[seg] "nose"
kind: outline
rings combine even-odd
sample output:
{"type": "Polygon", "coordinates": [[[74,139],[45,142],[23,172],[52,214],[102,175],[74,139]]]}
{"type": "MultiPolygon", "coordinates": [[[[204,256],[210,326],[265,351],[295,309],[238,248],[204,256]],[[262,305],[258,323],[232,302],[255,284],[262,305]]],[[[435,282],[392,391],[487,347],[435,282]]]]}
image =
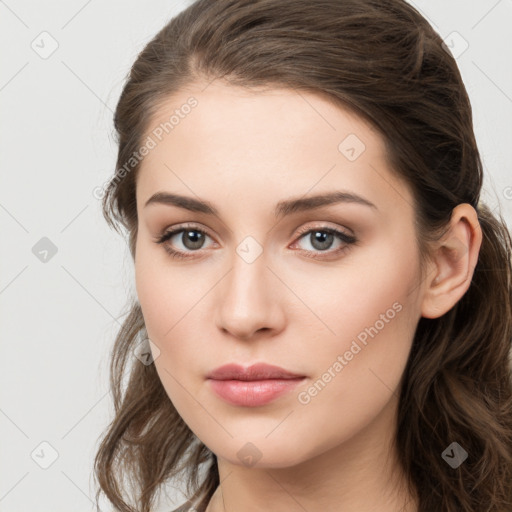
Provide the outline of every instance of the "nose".
{"type": "Polygon", "coordinates": [[[248,340],[255,338],[258,332],[274,335],[283,329],[285,321],[281,299],[282,285],[279,280],[267,266],[266,260],[262,255],[249,264],[236,254],[233,260],[233,266],[217,288],[216,311],[217,327],[225,333],[230,334],[237,339],[248,340]]]}

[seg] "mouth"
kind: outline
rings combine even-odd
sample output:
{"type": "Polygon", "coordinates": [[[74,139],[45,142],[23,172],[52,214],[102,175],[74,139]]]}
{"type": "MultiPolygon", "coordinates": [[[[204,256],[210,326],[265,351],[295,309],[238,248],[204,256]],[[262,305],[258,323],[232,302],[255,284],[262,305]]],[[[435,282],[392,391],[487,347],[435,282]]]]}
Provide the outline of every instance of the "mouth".
{"type": "Polygon", "coordinates": [[[207,377],[213,391],[225,401],[233,405],[249,407],[261,406],[271,402],[293,389],[307,378],[306,376],[291,372],[280,367],[263,363],[259,363],[245,368],[236,364],[230,364],[222,366],[210,373],[207,377]]]}
{"type": "Polygon", "coordinates": [[[253,364],[247,368],[237,364],[231,363],[217,368],[210,373],[206,378],[217,380],[236,380],[249,381],[273,379],[288,380],[306,377],[304,376],[284,369],[278,366],[262,363],[253,364]]]}

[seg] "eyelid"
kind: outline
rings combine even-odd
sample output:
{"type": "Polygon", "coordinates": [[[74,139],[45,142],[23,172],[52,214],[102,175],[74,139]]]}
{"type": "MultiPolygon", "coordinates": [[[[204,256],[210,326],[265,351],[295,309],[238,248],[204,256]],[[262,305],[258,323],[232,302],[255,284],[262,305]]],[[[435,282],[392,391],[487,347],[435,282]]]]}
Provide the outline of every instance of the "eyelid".
{"type": "MultiPolygon", "coordinates": [[[[213,239],[216,239],[210,233],[208,229],[203,227],[199,224],[195,223],[185,223],[183,224],[179,224],[175,226],[165,228],[160,234],[155,237],[155,241],[160,244],[165,243],[168,239],[177,234],[188,229],[199,232],[203,233],[213,239]]],[[[199,251],[189,251],[192,252],[201,252],[199,251]]]]}
{"type": "Polygon", "coordinates": [[[327,231],[331,230],[340,233],[344,235],[348,238],[355,237],[348,229],[343,227],[337,226],[332,226],[325,222],[318,222],[317,220],[317,224],[304,226],[296,230],[297,235],[302,235],[309,232],[313,230],[323,231],[327,231]]]}
{"type": "MultiPolygon", "coordinates": [[[[310,251],[298,248],[298,252],[311,253],[315,256],[308,256],[313,259],[326,259],[330,257],[334,257],[343,252],[349,249],[352,245],[357,244],[358,240],[353,234],[345,232],[346,228],[332,227],[327,224],[318,222],[318,224],[313,226],[309,225],[304,226],[299,229],[291,245],[296,245],[304,235],[316,231],[321,231],[329,233],[336,237],[343,242],[344,246],[334,250],[318,251],[310,251]]],[[[186,223],[179,224],[174,227],[164,229],[162,233],[156,237],[156,243],[165,245],[168,240],[174,236],[188,229],[202,233],[215,240],[215,238],[210,234],[208,229],[202,227],[197,223],[186,223]]],[[[166,246],[165,250],[175,257],[186,259],[187,258],[193,258],[194,253],[202,253],[202,249],[195,251],[184,251],[173,249],[166,246]]]]}
{"type": "MultiPolygon", "coordinates": [[[[206,227],[204,227],[200,224],[194,222],[186,223],[180,224],[163,229],[160,234],[155,237],[157,240],[170,233],[176,234],[178,232],[187,228],[196,230],[207,234],[210,238],[215,239],[206,227]]],[[[327,221],[322,222],[316,221],[317,225],[307,225],[293,231],[290,236],[295,232],[298,237],[314,229],[323,230],[331,229],[335,231],[340,232],[348,238],[355,237],[353,232],[345,232],[346,228],[341,228],[338,226],[330,226],[326,223],[327,221]]]]}

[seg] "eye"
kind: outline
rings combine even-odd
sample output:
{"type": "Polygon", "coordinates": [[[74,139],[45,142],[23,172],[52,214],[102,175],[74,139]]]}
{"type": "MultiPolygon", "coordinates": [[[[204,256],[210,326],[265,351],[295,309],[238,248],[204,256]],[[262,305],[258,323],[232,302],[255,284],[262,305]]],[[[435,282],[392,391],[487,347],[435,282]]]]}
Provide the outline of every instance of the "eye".
{"type": "Polygon", "coordinates": [[[184,258],[191,257],[187,254],[187,250],[176,250],[171,247],[171,244],[165,243],[168,241],[172,241],[172,238],[177,238],[185,248],[190,250],[190,252],[197,252],[197,250],[202,248],[204,243],[205,237],[209,237],[205,231],[194,226],[186,227],[182,226],[173,230],[167,231],[160,237],[157,239],[156,243],[164,245],[164,249],[174,258],[184,258]]]}
{"type": "Polygon", "coordinates": [[[310,253],[310,257],[315,258],[325,258],[323,253],[327,253],[329,257],[336,256],[350,249],[351,244],[355,244],[357,241],[356,237],[345,233],[339,230],[325,226],[321,226],[317,228],[304,228],[298,232],[302,235],[294,245],[298,244],[302,239],[306,240],[313,249],[303,249],[305,252],[310,253]],[[334,250],[329,250],[337,238],[342,243],[334,250]]]}
{"type": "MultiPolygon", "coordinates": [[[[347,234],[339,230],[326,226],[322,226],[317,228],[306,228],[299,231],[300,237],[293,245],[297,245],[300,240],[304,239],[308,241],[313,249],[300,249],[314,258],[326,258],[322,253],[326,253],[330,256],[334,255],[338,255],[349,249],[351,244],[357,243],[357,239],[352,235],[347,234]],[[334,250],[329,250],[336,238],[342,243],[334,250]]],[[[206,237],[210,238],[208,234],[203,230],[194,225],[190,226],[181,226],[172,230],[166,231],[164,234],[157,238],[156,243],[163,244],[165,250],[174,258],[180,259],[193,257],[192,253],[199,252],[198,250],[203,248],[206,237]],[[174,238],[180,241],[184,249],[174,249],[175,244],[165,243],[172,240],[174,238]]]]}

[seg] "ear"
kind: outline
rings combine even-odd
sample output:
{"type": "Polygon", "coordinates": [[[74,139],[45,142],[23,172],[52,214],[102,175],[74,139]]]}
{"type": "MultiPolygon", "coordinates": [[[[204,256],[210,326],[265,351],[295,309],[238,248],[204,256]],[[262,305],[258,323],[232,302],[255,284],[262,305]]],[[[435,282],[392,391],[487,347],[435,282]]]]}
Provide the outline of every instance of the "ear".
{"type": "Polygon", "coordinates": [[[475,208],[464,202],[453,209],[449,228],[446,234],[437,242],[432,256],[433,260],[425,285],[421,311],[424,318],[436,318],[441,316],[451,309],[462,297],[468,289],[471,283],[475,267],[477,263],[482,239],[482,232],[475,208]]]}

